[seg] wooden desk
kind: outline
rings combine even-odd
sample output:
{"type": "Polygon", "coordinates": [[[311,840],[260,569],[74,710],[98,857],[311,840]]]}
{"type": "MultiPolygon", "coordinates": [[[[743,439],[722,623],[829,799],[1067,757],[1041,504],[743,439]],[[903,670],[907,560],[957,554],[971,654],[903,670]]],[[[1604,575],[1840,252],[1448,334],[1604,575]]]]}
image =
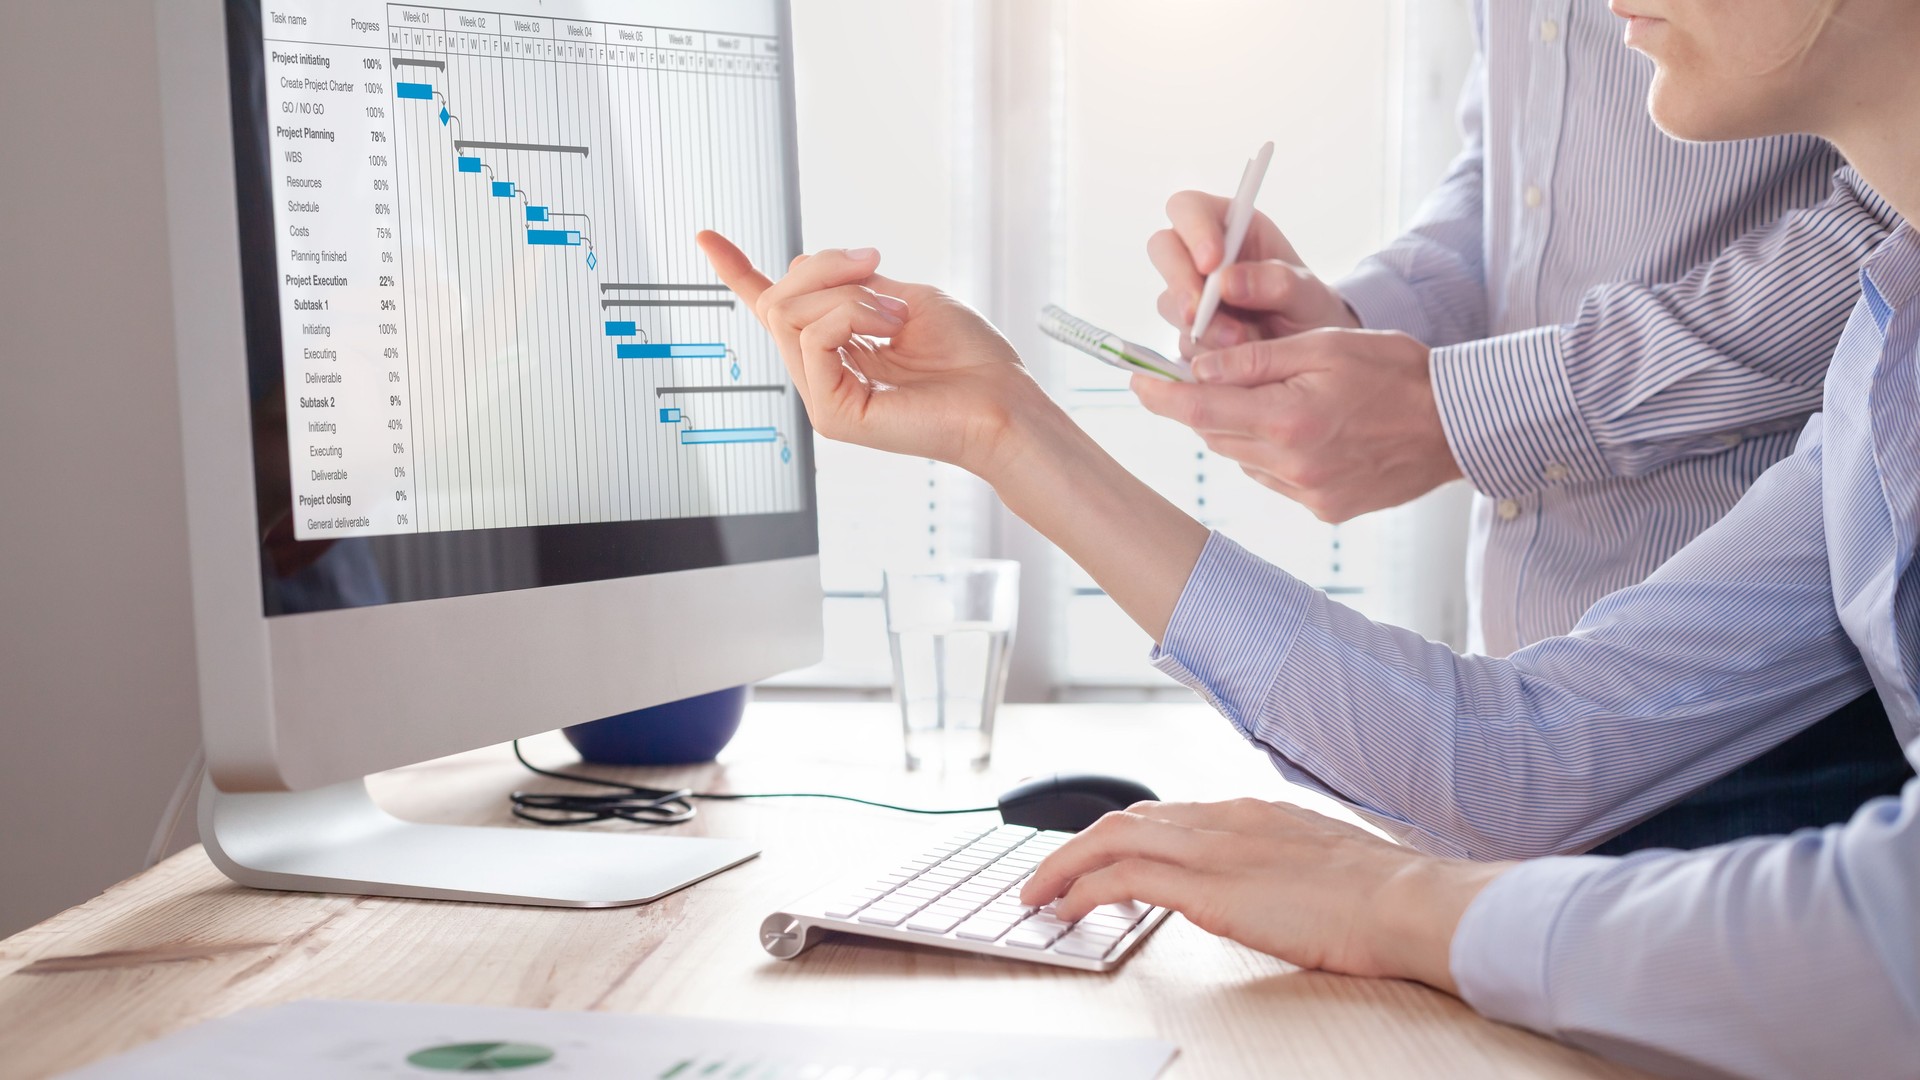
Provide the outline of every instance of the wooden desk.
{"type": "MultiPolygon", "coordinates": [[[[1477,1017],[1457,1001],[1415,985],[1303,972],[1171,918],[1117,973],[1101,976],[854,939],[831,940],[790,963],[770,959],[755,940],[765,914],[834,878],[873,868],[954,824],[818,800],[705,805],[691,830],[759,839],[761,858],[646,907],[584,911],[251,891],[228,882],[196,847],[0,944],[0,1075],[37,1077],[77,1066],[200,1021],[248,1007],[314,996],[659,1013],[901,1028],[1160,1036],[1181,1046],[1170,1077],[1314,1076],[1628,1077],[1642,1074],[1477,1017]]],[[[1216,716],[1201,706],[1031,706],[1006,709],[991,773],[944,778],[904,774],[890,705],[758,704],[720,766],[634,772],[649,781],[742,791],[833,790],[923,805],[985,805],[1020,776],[1047,771],[1108,771],[1141,778],[1167,798],[1271,797],[1328,805],[1287,785],[1216,716]]],[[[507,791],[547,785],[496,747],[379,776],[375,795],[394,812],[420,821],[507,823],[507,791]]],[[[534,760],[562,764],[571,753],[554,735],[531,744],[534,760]]]]}

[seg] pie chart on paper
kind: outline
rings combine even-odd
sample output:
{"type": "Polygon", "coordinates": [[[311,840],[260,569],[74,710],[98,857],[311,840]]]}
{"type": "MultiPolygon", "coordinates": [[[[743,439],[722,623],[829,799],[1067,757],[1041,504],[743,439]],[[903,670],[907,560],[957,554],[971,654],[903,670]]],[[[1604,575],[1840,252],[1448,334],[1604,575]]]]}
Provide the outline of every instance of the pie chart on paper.
{"type": "Polygon", "coordinates": [[[406,1059],[409,1064],[428,1070],[447,1072],[487,1073],[513,1071],[543,1064],[555,1057],[552,1050],[535,1044],[508,1042],[475,1042],[429,1047],[410,1054],[406,1059]]]}

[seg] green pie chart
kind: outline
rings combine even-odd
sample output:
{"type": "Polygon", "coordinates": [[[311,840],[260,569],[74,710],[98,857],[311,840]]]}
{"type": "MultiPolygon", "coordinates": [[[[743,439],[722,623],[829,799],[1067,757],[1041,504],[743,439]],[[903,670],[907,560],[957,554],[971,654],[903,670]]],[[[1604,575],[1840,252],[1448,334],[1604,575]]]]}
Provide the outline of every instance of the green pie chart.
{"type": "Polygon", "coordinates": [[[429,1047],[410,1054],[407,1059],[409,1064],[428,1070],[455,1072],[503,1072],[542,1064],[554,1058],[554,1052],[548,1048],[532,1044],[508,1042],[477,1042],[429,1047]]]}

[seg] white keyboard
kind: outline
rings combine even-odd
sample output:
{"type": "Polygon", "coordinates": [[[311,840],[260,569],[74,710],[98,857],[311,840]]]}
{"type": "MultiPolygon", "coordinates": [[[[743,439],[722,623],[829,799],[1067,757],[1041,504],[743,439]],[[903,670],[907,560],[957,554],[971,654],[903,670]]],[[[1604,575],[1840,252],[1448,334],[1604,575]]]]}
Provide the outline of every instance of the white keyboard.
{"type": "Polygon", "coordinates": [[[819,892],[763,920],[760,942],[775,957],[790,960],[816,943],[828,930],[1093,971],[1111,971],[1166,917],[1168,910],[1135,902],[1103,906],[1074,924],[1059,920],[1047,909],[1020,905],[1018,891],[1036,865],[1072,834],[1004,825],[957,834],[886,872],[819,892]]]}

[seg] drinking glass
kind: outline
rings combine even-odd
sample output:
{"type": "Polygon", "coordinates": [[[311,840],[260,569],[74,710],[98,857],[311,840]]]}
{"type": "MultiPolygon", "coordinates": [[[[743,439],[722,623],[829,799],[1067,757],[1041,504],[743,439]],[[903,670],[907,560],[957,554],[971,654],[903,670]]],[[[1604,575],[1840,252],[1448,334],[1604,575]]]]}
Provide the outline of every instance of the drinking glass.
{"type": "Polygon", "coordinates": [[[901,711],[906,761],[908,769],[985,768],[990,758],[995,714],[1003,696],[1018,606],[1019,563],[1005,560],[970,560],[885,571],[884,602],[893,667],[894,694],[901,711]]]}

